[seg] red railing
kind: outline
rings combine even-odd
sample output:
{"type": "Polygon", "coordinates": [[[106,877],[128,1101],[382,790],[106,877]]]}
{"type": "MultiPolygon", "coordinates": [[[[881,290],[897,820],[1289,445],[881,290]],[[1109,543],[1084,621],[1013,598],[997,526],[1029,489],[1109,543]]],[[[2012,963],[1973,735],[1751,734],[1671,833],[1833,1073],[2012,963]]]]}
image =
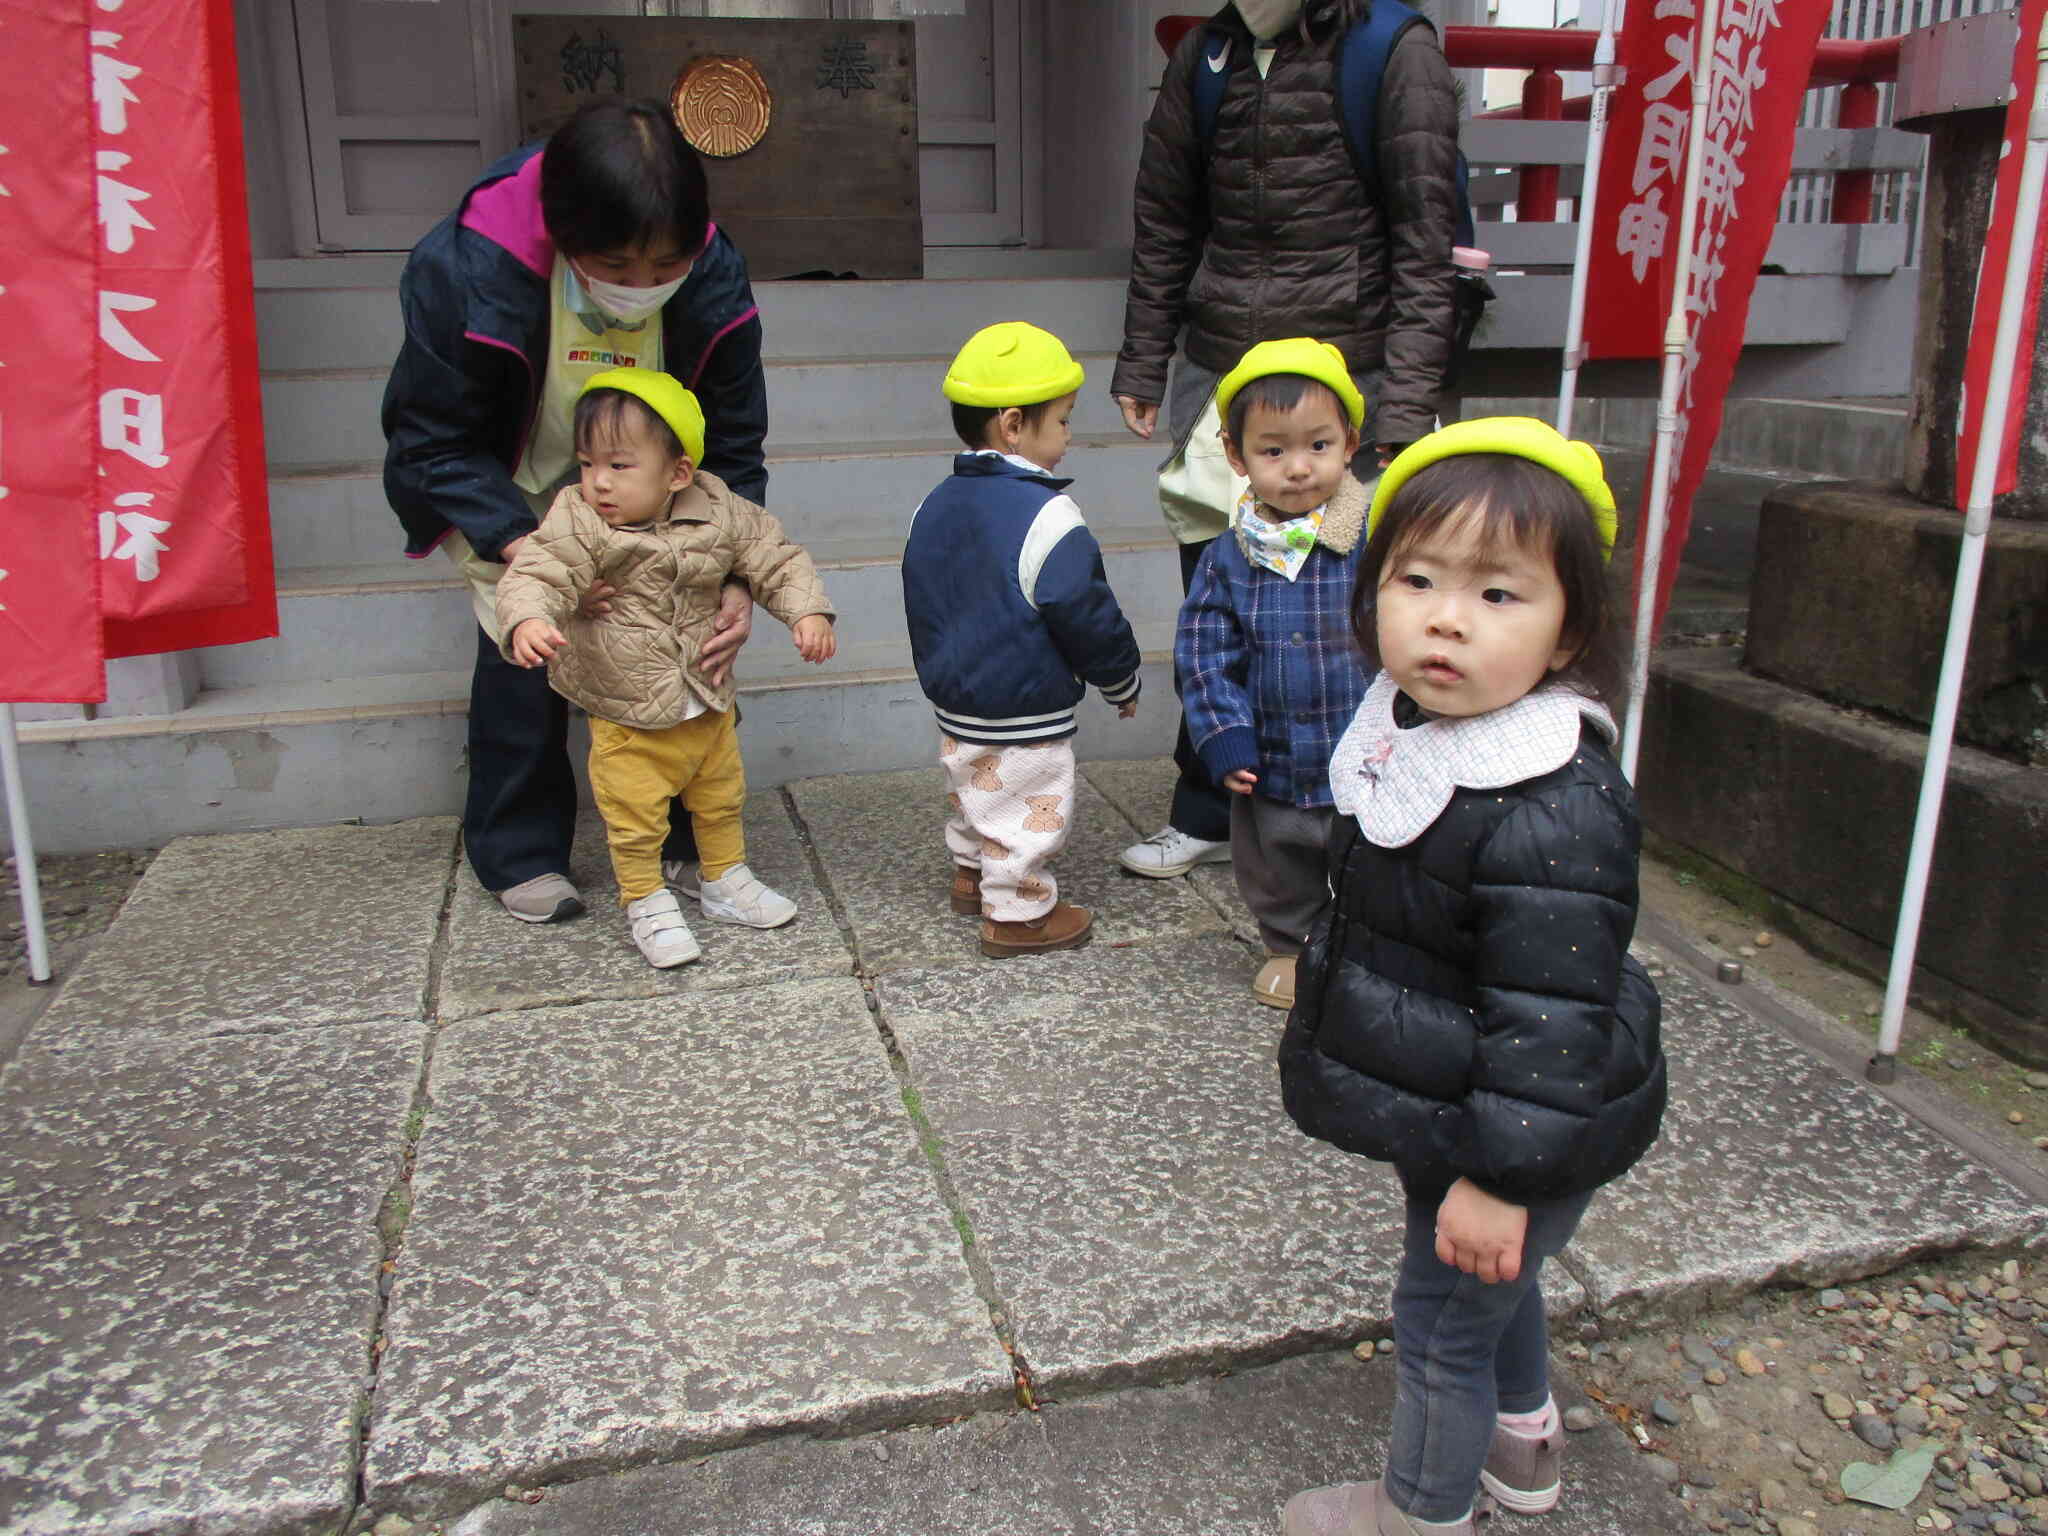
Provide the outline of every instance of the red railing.
{"type": "MultiPolygon", "coordinates": [[[[1528,120],[1586,121],[1591,97],[1564,98],[1561,73],[1591,69],[1597,33],[1576,29],[1452,26],[1442,29],[1445,58],[1455,68],[1509,68],[1529,70],[1520,106],[1499,109],[1483,115],[1528,120]]],[[[1822,39],[1809,75],[1808,88],[1844,85],[1837,123],[1842,128],[1875,127],[1879,100],[1877,84],[1896,79],[1901,36],[1870,40],[1822,39]]],[[[1545,222],[1557,220],[1559,165],[1523,165],[1518,172],[1516,215],[1521,222],[1545,222]]],[[[1868,222],[1871,214],[1873,173],[1863,169],[1834,173],[1832,220],[1842,223],[1868,222]]],[[[1186,32],[1206,21],[1204,16],[1165,16],[1155,23],[1155,38],[1170,55],[1186,32]]]]}

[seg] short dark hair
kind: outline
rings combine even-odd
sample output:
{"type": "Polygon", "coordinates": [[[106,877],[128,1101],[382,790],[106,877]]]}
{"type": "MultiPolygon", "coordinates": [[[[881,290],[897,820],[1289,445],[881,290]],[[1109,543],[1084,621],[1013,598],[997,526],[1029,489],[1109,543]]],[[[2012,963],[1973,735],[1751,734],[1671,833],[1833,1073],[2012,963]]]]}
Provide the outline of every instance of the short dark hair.
{"type": "Polygon", "coordinates": [[[1349,412],[1343,401],[1323,382],[1303,374],[1275,373],[1254,378],[1243,386],[1232,399],[1227,416],[1226,429],[1233,442],[1242,445],[1245,421],[1254,407],[1282,414],[1290,412],[1314,391],[1325,394],[1337,408],[1341,424],[1349,427],[1349,412]]]}
{"type": "Polygon", "coordinates": [[[1612,707],[1625,693],[1628,637],[1598,528],[1583,496],[1560,475],[1534,460],[1505,453],[1470,453],[1445,458],[1416,471],[1392,496],[1372,533],[1358,566],[1351,605],[1352,631],[1358,647],[1373,667],[1377,668],[1376,605],[1383,571],[1395,555],[1470,510],[1480,518],[1479,537],[1486,542],[1508,542],[1549,553],[1566,602],[1561,643],[1575,650],[1574,657],[1555,677],[1612,707]]]}
{"type": "Polygon", "coordinates": [[[542,217],[550,238],[565,255],[577,256],[673,240],[678,250],[694,255],[705,243],[709,228],[708,190],[700,159],[682,135],[667,107],[657,101],[612,99],[589,102],[549,138],[541,159],[540,194],[542,217]]]}
{"type": "MultiPolygon", "coordinates": [[[[1005,407],[989,407],[968,405],[950,401],[953,426],[957,435],[970,450],[986,449],[989,424],[1005,407]]],[[[1057,404],[1064,399],[1064,395],[1018,407],[1026,424],[1034,426],[1057,404]]]]}
{"type": "Polygon", "coordinates": [[[686,449],[670,424],[642,398],[628,391],[598,387],[579,396],[574,412],[572,432],[574,448],[579,453],[593,453],[598,445],[617,442],[625,436],[629,422],[653,434],[671,458],[686,458],[686,449]]]}

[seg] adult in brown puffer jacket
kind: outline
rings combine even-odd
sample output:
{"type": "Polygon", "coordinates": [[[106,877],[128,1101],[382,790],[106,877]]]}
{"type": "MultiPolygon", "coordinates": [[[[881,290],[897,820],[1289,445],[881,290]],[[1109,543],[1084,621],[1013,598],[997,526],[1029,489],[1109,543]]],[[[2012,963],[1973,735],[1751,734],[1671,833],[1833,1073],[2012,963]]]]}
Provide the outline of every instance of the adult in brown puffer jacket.
{"type": "MultiPolygon", "coordinates": [[[[1452,79],[1433,30],[1412,25],[1393,48],[1381,86],[1377,134],[1382,203],[1368,205],[1344,137],[1335,95],[1338,51],[1347,32],[1369,11],[1369,0],[1306,0],[1271,42],[1272,59],[1263,76],[1238,53],[1206,152],[1197,137],[1190,81],[1227,32],[1233,49],[1262,49],[1235,3],[1183,39],[1168,65],[1148,126],[1136,185],[1133,263],[1113,393],[1154,408],[1166,398],[1168,363],[1184,323],[1186,360],[1219,376],[1259,341],[1307,334],[1339,347],[1355,375],[1380,380],[1368,394],[1368,442],[1401,446],[1431,430],[1451,333],[1457,107],[1452,79]]],[[[1290,7],[1243,1],[1255,15],[1282,17],[1290,7]]]]}
{"type": "MultiPolygon", "coordinates": [[[[1457,104],[1452,78],[1433,29],[1411,25],[1391,49],[1378,100],[1379,203],[1368,203],[1345,138],[1336,93],[1339,54],[1348,31],[1369,14],[1370,0],[1237,0],[1183,38],[1169,62],[1147,127],[1135,192],[1135,234],[1122,346],[1110,386],[1133,433],[1150,439],[1163,401],[1175,445],[1185,442],[1220,378],[1257,342],[1306,335],[1338,346],[1367,401],[1362,472],[1432,429],[1452,332],[1457,104]],[[1229,68],[1211,142],[1200,143],[1191,83],[1195,69],[1229,68]],[[1167,374],[1184,326],[1184,354],[1167,374]]],[[[1169,877],[1228,856],[1228,799],[1210,780],[1182,731],[1174,756],[1181,769],[1167,827],[1123,852],[1121,863],[1135,874],[1169,877]]],[[[1184,588],[1209,539],[1224,530],[1220,510],[1212,526],[1177,519],[1184,588]]]]}

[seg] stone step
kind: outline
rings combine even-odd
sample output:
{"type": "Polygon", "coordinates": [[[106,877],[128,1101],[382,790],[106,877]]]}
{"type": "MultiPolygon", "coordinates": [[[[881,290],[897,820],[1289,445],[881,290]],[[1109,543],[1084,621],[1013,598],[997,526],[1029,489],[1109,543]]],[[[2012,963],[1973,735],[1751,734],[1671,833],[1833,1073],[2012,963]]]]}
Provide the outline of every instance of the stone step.
{"type": "MultiPolygon", "coordinates": [[[[36,847],[49,854],[159,844],[183,835],[458,814],[461,810],[469,672],[464,669],[208,690],[178,715],[24,724],[19,731],[27,799],[35,808],[36,847]]],[[[743,685],[741,739],[750,787],[757,792],[808,776],[927,767],[936,751],[931,710],[907,669],[848,670],[835,663],[807,677],[743,685]]],[[[1126,722],[1094,698],[1082,707],[1075,751],[1084,761],[1146,757],[1170,753],[1178,717],[1168,655],[1156,647],[1146,652],[1139,714],[1126,722]]],[[[582,727],[572,725],[572,758],[584,754],[582,727]]]]}
{"type": "MultiPolygon", "coordinates": [[[[951,436],[950,414],[939,385],[950,353],[860,360],[823,357],[773,360],[766,365],[771,453],[782,444],[860,444],[871,440],[944,439],[951,436]]],[[[322,367],[265,373],[262,386],[267,461],[275,470],[381,460],[385,446],[379,415],[389,364],[372,367],[322,367]]],[[[1111,353],[1080,354],[1090,382],[1082,388],[1072,422],[1075,433],[1104,435],[1122,430],[1121,417],[1106,388],[1112,363],[1111,353]]]]}
{"type": "MultiPolygon", "coordinates": [[[[794,537],[807,544],[818,540],[902,541],[916,505],[948,471],[959,445],[955,438],[878,440],[864,444],[791,443],[769,453],[770,504],[794,537]]],[[[270,478],[272,537],[281,567],[368,565],[386,562],[402,551],[404,537],[383,493],[381,460],[275,469],[270,478]]],[[[1076,438],[1060,470],[1075,481],[1071,492],[1093,523],[1165,526],[1156,518],[1156,468],[1166,449],[1162,443],[1139,441],[1121,429],[1076,438]]]]}
{"type": "MultiPolygon", "coordinates": [[[[199,651],[202,688],[215,690],[437,671],[466,662],[476,641],[470,593],[450,562],[437,557],[424,561],[387,561],[379,565],[295,568],[279,572],[280,636],[199,651]]],[[[743,677],[750,682],[812,678],[825,683],[850,671],[907,670],[911,665],[901,597],[900,539],[882,543],[810,543],[838,613],[839,656],[822,670],[801,661],[778,622],[763,612],[743,658],[743,677]]],[[[1181,593],[1174,543],[1161,528],[1098,528],[1110,581],[1143,644],[1169,650],[1181,593]]]]}
{"type": "MultiPolygon", "coordinates": [[[[1112,351],[1120,344],[1125,283],[1120,277],[964,278],[868,282],[760,282],[754,286],[762,323],[764,356],[773,361],[797,357],[871,358],[893,355],[948,356],[976,329],[997,319],[1024,319],[1049,329],[1075,350],[1112,351]]],[[[256,309],[262,366],[270,372],[334,368],[388,368],[402,341],[396,265],[375,261],[353,270],[308,273],[309,285],[284,285],[286,275],[269,269],[325,263],[259,263],[256,309]]]]}

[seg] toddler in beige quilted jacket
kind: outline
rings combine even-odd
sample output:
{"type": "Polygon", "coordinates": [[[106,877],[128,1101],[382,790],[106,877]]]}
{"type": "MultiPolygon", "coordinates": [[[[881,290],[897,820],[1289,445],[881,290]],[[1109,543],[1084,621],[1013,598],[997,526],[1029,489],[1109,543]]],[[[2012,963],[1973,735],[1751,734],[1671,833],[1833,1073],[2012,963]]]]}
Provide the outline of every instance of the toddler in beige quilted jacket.
{"type": "Polygon", "coordinates": [[[741,816],[746,788],[733,717],[735,685],[728,671],[714,684],[695,664],[717,616],[721,586],[730,575],[748,581],[756,601],[788,625],[802,659],[819,664],[835,654],[834,615],[813,562],[772,516],[701,470],[705,420],[694,396],[667,373],[628,367],[594,375],[578,400],[573,426],[580,481],[561,490],[538,530],[526,540],[498,587],[498,620],[506,659],[524,667],[548,666],[550,686],[591,716],[589,775],[634,942],[651,965],[667,968],[697,959],[701,951],[660,866],[672,799],[678,796],[691,816],[702,864],[698,897],[706,917],[762,928],[780,927],[796,915],[795,904],[760,881],[747,866],[741,816]],[[608,613],[580,614],[577,596],[600,581],[613,589],[608,613]]]}

